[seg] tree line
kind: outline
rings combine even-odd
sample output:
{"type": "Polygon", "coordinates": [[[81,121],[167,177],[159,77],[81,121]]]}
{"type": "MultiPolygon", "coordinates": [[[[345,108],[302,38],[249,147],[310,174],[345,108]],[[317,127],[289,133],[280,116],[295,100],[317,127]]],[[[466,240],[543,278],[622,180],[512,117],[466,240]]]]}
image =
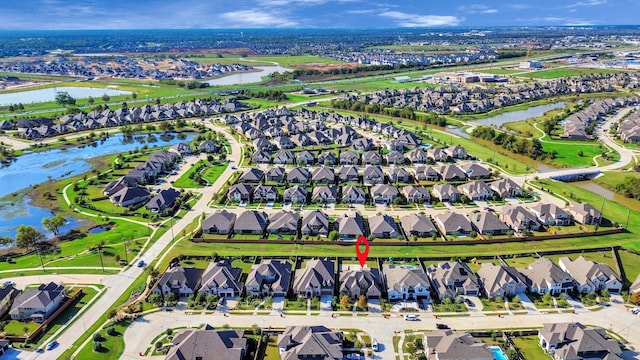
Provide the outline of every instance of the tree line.
{"type": "Polygon", "coordinates": [[[640,201],[640,177],[630,176],[625,176],[624,182],[616,185],[614,190],[618,193],[623,195],[628,198],[632,198],[640,201]]]}
{"type": "Polygon", "coordinates": [[[359,101],[347,100],[341,100],[338,99],[330,101],[333,108],[353,111],[358,112],[363,112],[371,114],[379,114],[413,120],[442,127],[446,126],[446,120],[444,117],[432,112],[424,114],[419,114],[409,107],[398,108],[387,106],[380,104],[372,104],[359,101]]]}
{"type": "MultiPolygon", "coordinates": [[[[21,225],[18,226],[15,241],[15,246],[28,250],[29,250],[46,239],[45,235],[39,230],[31,226],[21,225]]],[[[61,215],[56,215],[50,218],[42,218],[42,225],[45,230],[53,232],[57,237],[60,233],[60,230],[66,222],[66,218],[61,215]]],[[[0,245],[9,245],[13,243],[14,239],[4,236],[0,238],[0,245]]]]}
{"type": "Polygon", "coordinates": [[[516,154],[524,155],[536,160],[550,159],[554,159],[557,155],[555,151],[549,152],[545,152],[539,139],[536,138],[532,139],[523,138],[513,134],[495,130],[494,128],[487,126],[478,126],[472,130],[471,136],[493,142],[494,144],[499,145],[504,149],[508,150],[516,154]]]}
{"type": "Polygon", "coordinates": [[[262,91],[254,91],[247,89],[241,91],[240,95],[249,98],[257,98],[275,101],[287,101],[289,100],[286,94],[281,90],[277,90],[269,89],[262,91]]]}

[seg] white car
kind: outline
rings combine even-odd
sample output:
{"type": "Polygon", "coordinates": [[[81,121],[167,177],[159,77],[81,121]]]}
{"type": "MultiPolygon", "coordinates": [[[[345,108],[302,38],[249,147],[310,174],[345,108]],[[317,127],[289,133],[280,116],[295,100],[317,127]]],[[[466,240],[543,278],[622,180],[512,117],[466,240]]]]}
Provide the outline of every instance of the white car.
{"type": "Polygon", "coordinates": [[[376,339],[374,337],[372,340],[371,347],[373,351],[378,351],[378,343],[376,339]]]}
{"type": "Polygon", "coordinates": [[[640,308],[636,307],[637,308],[634,308],[630,311],[635,315],[636,315],[640,314],[640,308]]]}
{"type": "Polygon", "coordinates": [[[405,315],[404,319],[407,321],[419,321],[418,317],[417,316],[412,314],[407,314],[409,315],[405,315]]]}

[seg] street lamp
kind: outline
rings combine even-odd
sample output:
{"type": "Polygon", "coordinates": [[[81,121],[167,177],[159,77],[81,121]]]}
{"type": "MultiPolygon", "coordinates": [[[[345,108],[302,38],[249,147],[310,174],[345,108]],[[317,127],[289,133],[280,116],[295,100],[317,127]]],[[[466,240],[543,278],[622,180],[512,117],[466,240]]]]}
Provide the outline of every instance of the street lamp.
{"type": "Polygon", "coordinates": [[[101,251],[102,245],[100,244],[98,245],[98,249],[101,265],[103,273],[104,271],[104,265],[102,256],[101,251]]]}
{"type": "Polygon", "coordinates": [[[125,250],[125,259],[127,263],[128,264],[129,264],[128,257],[127,241],[124,237],[122,238],[125,250]]]}
{"type": "Polygon", "coordinates": [[[38,253],[41,263],[43,271],[43,272],[46,271],[45,266],[43,261],[40,247],[36,246],[37,248],[38,253]]]}

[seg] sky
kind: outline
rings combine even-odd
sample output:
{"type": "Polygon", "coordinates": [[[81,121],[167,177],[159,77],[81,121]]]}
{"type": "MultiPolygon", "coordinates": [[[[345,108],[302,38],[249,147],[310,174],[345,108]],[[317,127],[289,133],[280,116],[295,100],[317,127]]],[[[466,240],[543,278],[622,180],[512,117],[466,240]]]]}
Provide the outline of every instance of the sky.
{"type": "Polygon", "coordinates": [[[479,0],[475,1],[445,0],[222,0],[0,0],[0,30],[88,29],[160,29],[183,28],[318,28],[447,27],[519,26],[622,25],[634,25],[639,23],[640,0],[479,0]]]}

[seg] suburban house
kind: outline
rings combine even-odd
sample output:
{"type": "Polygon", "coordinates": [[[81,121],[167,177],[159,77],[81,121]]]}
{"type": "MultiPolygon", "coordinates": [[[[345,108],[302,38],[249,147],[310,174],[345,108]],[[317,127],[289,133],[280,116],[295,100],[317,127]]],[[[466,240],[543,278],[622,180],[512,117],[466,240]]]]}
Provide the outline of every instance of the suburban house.
{"type": "Polygon", "coordinates": [[[240,184],[236,184],[229,187],[228,194],[228,199],[237,202],[247,202],[251,201],[251,197],[253,192],[253,186],[241,183],[240,184]]]}
{"type": "Polygon", "coordinates": [[[430,161],[433,162],[447,162],[452,160],[451,156],[445,149],[441,148],[430,147],[427,151],[427,155],[430,161]]]}
{"type": "Polygon", "coordinates": [[[244,336],[244,330],[215,330],[210,325],[206,325],[204,329],[184,329],[179,331],[171,341],[172,345],[164,359],[167,360],[196,360],[211,359],[214,353],[216,358],[232,360],[242,360],[245,356],[248,349],[247,340],[244,336]]]}
{"type": "Polygon", "coordinates": [[[404,231],[407,236],[415,236],[424,238],[433,236],[433,234],[437,234],[437,229],[429,218],[425,215],[416,213],[413,213],[400,217],[400,223],[404,231]]]}
{"type": "Polygon", "coordinates": [[[163,189],[158,192],[156,196],[152,197],[149,201],[145,206],[148,210],[158,213],[164,213],[168,209],[172,208],[176,200],[181,196],[180,192],[172,188],[167,189],[163,189]]]}
{"type": "Polygon", "coordinates": [[[182,143],[177,143],[179,144],[172,145],[169,149],[170,152],[174,152],[183,157],[192,154],[193,150],[189,145],[190,144],[182,143]]]}
{"type": "Polygon", "coordinates": [[[537,217],[523,207],[518,205],[519,206],[504,206],[501,215],[501,220],[515,232],[532,231],[538,231],[541,225],[538,221],[537,217]]]}
{"type": "Polygon", "coordinates": [[[321,168],[316,168],[313,172],[311,177],[311,181],[315,184],[333,184],[335,181],[335,176],[333,168],[327,167],[319,167],[321,168]]]}
{"type": "Polygon", "coordinates": [[[405,160],[404,154],[402,152],[394,150],[385,155],[384,156],[387,165],[391,165],[393,164],[397,165],[404,164],[405,160]]]}
{"type": "Polygon", "coordinates": [[[570,225],[572,220],[571,215],[570,215],[555,204],[547,204],[539,203],[529,209],[538,219],[543,225],[547,226],[566,225],[570,225]]]}
{"type": "Polygon", "coordinates": [[[262,211],[252,210],[246,210],[239,215],[236,219],[233,230],[234,234],[246,234],[263,235],[269,221],[267,213],[262,211]]]}
{"type": "Polygon", "coordinates": [[[113,181],[108,183],[103,191],[103,196],[110,196],[121,190],[125,188],[130,188],[138,186],[138,182],[135,177],[127,176],[122,176],[117,179],[113,181]]]}
{"type": "Polygon", "coordinates": [[[419,186],[410,185],[402,187],[402,193],[406,199],[410,203],[417,203],[421,204],[427,202],[425,203],[430,203],[431,197],[429,191],[425,187],[419,186]]]}
{"type": "Polygon", "coordinates": [[[342,238],[356,238],[362,235],[365,235],[364,222],[362,216],[357,212],[350,214],[344,214],[335,221],[334,229],[337,229],[339,233],[342,238]]]}
{"type": "Polygon", "coordinates": [[[332,204],[337,201],[337,188],[334,186],[317,186],[312,189],[311,201],[315,203],[332,204]]]}
{"type": "Polygon", "coordinates": [[[252,266],[245,283],[245,289],[248,296],[262,296],[285,297],[290,287],[292,266],[288,261],[284,261],[272,259],[268,259],[252,266]]]}
{"type": "Polygon", "coordinates": [[[327,236],[329,231],[329,216],[319,210],[315,210],[308,213],[303,217],[301,226],[301,230],[302,234],[307,235],[314,235],[327,236]]]}
{"type": "Polygon", "coordinates": [[[450,165],[441,166],[439,170],[440,176],[443,180],[450,182],[459,182],[467,180],[466,173],[457,166],[452,164],[448,164],[450,165]]]}
{"type": "Polygon", "coordinates": [[[355,139],[352,143],[352,147],[354,150],[361,151],[368,151],[374,149],[375,147],[372,140],[368,138],[363,137],[361,138],[355,139]]]}
{"type": "Polygon", "coordinates": [[[280,167],[273,167],[268,169],[265,173],[265,181],[279,183],[283,182],[284,179],[286,174],[285,169],[286,168],[280,167]]]}
{"type": "Polygon", "coordinates": [[[308,191],[306,186],[295,185],[286,189],[283,193],[283,202],[287,203],[300,204],[305,204],[307,201],[307,197],[308,191]]]}
{"type": "Polygon", "coordinates": [[[0,288],[0,317],[3,317],[10,308],[14,300],[21,292],[21,291],[17,289],[12,285],[6,285],[2,288],[0,288]]]}
{"type": "Polygon", "coordinates": [[[508,178],[497,180],[489,183],[490,188],[499,196],[502,198],[510,198],[520,196],[522,195],[522,188],[516,183],[512,180],[508,178]]]}
{"type": "Polygon", "coordinates": [[[362,154],[362,164],[367,165],[381,165],[382,163],[382,157],[378,152],[374,151],[367,151],[362,154]]]}
{"type": "Polygon", "coordinates": [[[292,183],[297,183],[301,184],[309,182],[310,176],[310,171],[305,168],[297,167],[288,172],[286,178],[287,178],[287,182],[292,183]]]}
{"type": "Polygon", "coordinates": [[[363,176],[363,183],[366,185],[370,185],[383,184],[385,177],[382,168],[379,166],[368,166],[364,169],[363,176]]]}
{"type": "Polygon", "coordinates": [[[230,233],[234,225],[236,217],[236,214],[223,209],[211,215],[205,219],[202,226],[203,232],[210,234],[223,234],[225,235],[230,233]]]}
{"type": "Polygon", "coordinates": [[[586,203],[570,202],[568,210],[569,214],[574,217],[572,218],[579,223],[593,225],[600,224],[602,220],[602,216],[601,212],[591,205],[586,203]]]}
{"type": "Polygon", "coordinates": [[[180,266],[175,266],[172,264],[162,275],[152,290],[153,294],[164,296],[170,293],[173,293],[179,297],[187,297],[192,294],[193,294],[198,284],[202,272],[200,269],[190,268],[184,268],[180,266]]]}
{"type": "Polygon", "coordinates": [[[344,356],[342,347],[343,343],[343,336],[342,332],[332,331],[324,326],[288,326],[282,334],[278,335],[277,343],[281,360],[319,359],[328,360],[342,360],[344,356]]]}
{"type": "Polygon", "coordinates": [[[535,260],[528,268],[518,269],[519,271],[529,279],[529,291],[541,294],[548,293],[555,295],[562,293],[567,293],[573,290],[575,286],[575,281],[572,276],[563,270],[557,265],[547,258],[542,257],[535,260]]]}
{"type": "Polygon", "coordinates": [[[313,165],[315,161],[315,157],[314,154],[306,150],[304,150],[296,153],[296,164],[301,165],[299,166],[306,165],[313,165]]]}
{"type": "Polygon", "coordinates": [[[430,332],[424,335],[423,342],[427,359],[448,360],[457,360],[461,359],[470,360],[494,360],[493,353],[487,344],[476,340],[469,333],[463,332],[455,332],[448,329],[430,332]]]}
{"type": "Polygon", "coordinates": [[[238,179],[237,182],[240,183],[253,183],[255,184],[260,183],[265,173],[261,170],[256,168],[249,168],[251,169],[247,169],[238,179]]]}
{"type": "Polygon", "coordinates": [[[395,238],[401,235],[399,231],[396,223],[393,217],[383,214],[381,215],[375,215],[368,218],[370,233],[377,238],[395,238]]]}
{"type": "Polygon", "coordinates": [[[335,153],[334,152],[326,151],[327,152],[320,153],[318,156],[318,164],[330,165],[334,165],[337,164],[337,158],[335,153]]]}
{"type": "Polygon", "coordinates": [[[269,152],[273,151],[273,144],[265,138],[258,138],[253,141],[253,145],[256,150],[259,151],[269,152]]]}
{"type": "Polygon", "coordinates": [[[600,328],[590,328],[585,326],[580,323],[546,323],[539,331],[538,337],[540,346],[556,360],[573,359],[593,359],[622,360],[622,350],[616,340],[607,338],[605,330],[600,328]]]}
{"type": "Polygon", "coordinates": [[[42,284],[35,288],[27,289],[15,298],[9,312],[11,319],[23,321],[28,320],[32,320],[38,323],[45,321],[50,315],[56,311],[63,302],[65,298],[65,290],[63,285],[52,282],[46,284],[42,284]]]}
{"type": "Polygon", "coordinates": [[[272,156],[272,160],[274,164],[293,164],[295,160],[295,157],[293,153],[289,150],[279,150],[272,156]]]}
{"type": "Polygon", "coordinates": [[[434,216],[434,219],[436,224],[440,230],[441,233],[447,235],[469,235],[473,229],[471,224],[468,218],[462,214],[446,211],[448,212],[439,213],[434,216]]]}
{"type": "Polygon", "coordinates": [[[233,267],[229,261],[223,260],[222,261],[212,262],[210,263],[202,274],[199,293],[203,293],[207,296],[212,295],[216,295],[220,297],[231,297],[241,295],[242,287],[239,281],[242,273],[242,269],[237,267],[233,267]]]}
{"type": "Polygon", "coordinates": [[[358,186],[349,185],[342,188],[342,203],[364,204],[366,201],[366,196],[364,191],[358,186]]]}
{"type": "Polygon", "coordinates": [[[476,163],[469,163],[463,166],[462,165],[462,169],[466,174],[468,179],[478,180],[479,179],[487,179],[491,177],[491,172],[486,168],[476,163]]]}
{"type": "Polygon", "coordinates": [[[271,162],[272,158],[271,153],[267,151],[256,151],[252,154],[251,159],[251,163],[254,164],[268,164],[271,162]]]}
{"type": "Polygon", "coordinates": [[[390,205],[399,194],[399,193],[396,187],[391,185],[385,184],[378,184],[370,187],[370,192],[372,200],[377,204],[381,204],[390,205]]]}
{"type": "Polygon", "coordinates": [[[344,151],[339,153],[339,161],[340,165],[357,165],[360,159],[360,157],[357,153],[350,151],[344,151]]]}
{"type": "Polygon", "coordinates": [[[413,164],[424,164],[429,161],[427,154],[420,148],[416,148],[416,149],[410,151],[405,154],[405,158],[410,162],[413,164]]]}
{"type": "Polygon", "coordinates": [[[423,165],[419,165],[414,168],[414,178],[418,180],[425,181],[438,181],[440,178],[440,172],[430,166],[423,165]]]}
{"type": "Polygon", "coordinates": [[[381,277],[378,269],[366,267],[362,268],[358,265],[348,266],[350,265],[343,265],[343,269],[340,273],[340,279],[339,293],[346,295],[355,300],[356,300],[362,295],[366,296],[367,299],[379,299],[382,293],[381,284],[381,277]]]}
{"type": "Polygon", "coordinates": [[[449,146],[446,150],[447,152],[452,158],[457,159],[466,159],[468,155],[468,154],[464,148],[464,147],[457,145],[451,145],[453,146],[449,146]]]}
{"type": "Polygon", "coordinates": [[[408,173],[405,168],[399,167],[393,167],[395,168],[391,168],[387,171],[387,175],[390,183],[408,183],[410,178],[408,173]]]}
{"type": "Polygon", "coordinates": [[[293,287],[293,293],[308,298],[326,295],[333,296],[334,292],[335,278],[334,262],[327,259],[312,259],[307,261],[305,269],[296,270],[293,287]]]}
{"type": "Polygon", "coordinates": [[[400,152],[404,151],[404,146],[402,143],[395,139],[391,139],[385,144],[387,149],[390,151],[396,151],[400,152]]]}
{"type": "Polygon", "coordinates": [[[458,191],[469,199],[475,201],[487,200],[493,198],[494,194],[492,189],[485,182],[481,181],[471,181],[458,186],[458,191]]]}
{"type": "Polygon", "coordinates": [[[422,271],[419,267],[383,264],[383,274],[389,301],[400,300],[408,300],[429,299],[431,287],[429,279],[424,271],[422,271]]]}
{"type": "Polygon", "coordinates": [[[452,203],[460,201],[460,192],[456,188],[456,187],[450,184],[437,184],[433,186],[433,193],[434,197],[438,199],[441,202],[448,202],[452,203]]]}
{"type": "Polygon", "coordinates": [[[490,262],[483,262],[477,274],[480,279],[485,293],[488,297],[509,296],[526,293],[527,287],[527,279],[513,267],[501,265],[497,266],[490,262]]]}
{"type": "Polygon", "coordinates": [[[479,234],[486,235],[504,235],[511,231],[508,226],[497,217],[494,213],[485,211],[480,213],[472,213],[468,215],[469,218],[473,227],[479,234]]]}
{"type": "Polygon", "coordinates": [[[284,210],[278,212],[271,215],[269,219],[269,224],[267,227],[267,232],[271,234],[290,234],[297,235],[297,229],[299,216],[297,213],[284,210]]]}
{"type": "Polygon", "coordinates": [[[295,147],[295,145],[288,136],[279,136],[274,139],[276,145],[278,149],[291,149],[295,147]]]}
{"type": "Polygon", "coordinates": [[[132,205],[148,200],[150,198],[150,194],[148,190],[144,188],[138,187],[125,187],[109,196],[110,201],[114,204],[122,207],[126,207],[132,205]]]}
{"type": "Polygon", "coordinates": [[[436,265],[432,265],[427,268],[427,273],[432,281],[432,287],[438,295],[440,299],[449,298],[453,298],[460,295],[478,296],[480,289],[480,285],[477,276],[471,270],[466,263],[459,261],[443,262],[436,265]]]}
{"type": "Polygon", "coordinates": [[[620,276],[608,265],[587,260],[581,255],[573,261],[568,257],[560,257],[559,262],[560,268],[570,274],[576,280],[578,292],[586,293],[599,291],[605,289],[612,293],[618,293],[622,290],[623,282],[620,276]]]}
{"type": "Polygon", "coordinates": [[[338,175],[339,181],[344,182],[357,182],[359,181],[359,177],[358,170],[356,167],[352,166],[342,166],[339,171],[338,175]]]}
{"type": "Polygon", "coordinates": [[[278,191],[277,187],[269,185],[259,184],[253,190],[253,202],[272,202],[277,201],[278,197],[278,191]]]}

